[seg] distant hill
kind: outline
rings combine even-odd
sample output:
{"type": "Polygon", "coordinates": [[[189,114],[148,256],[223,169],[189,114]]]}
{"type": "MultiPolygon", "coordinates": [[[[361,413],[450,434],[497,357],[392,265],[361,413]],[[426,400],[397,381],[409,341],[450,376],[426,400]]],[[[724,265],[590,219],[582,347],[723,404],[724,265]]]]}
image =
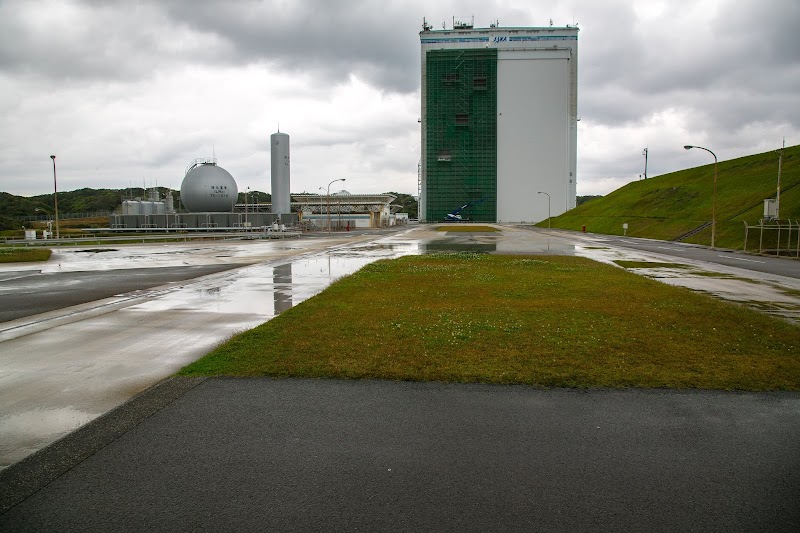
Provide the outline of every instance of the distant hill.
{"type": "MultiPolygon", "coordinates": [[[[123,196],[144,197],[143,189],[98,189],[85,188],[72,191],[59,191],[58,195],[59,213],[77,213],[107,211],[113,211],[121,205],[123,196]]],[[[25,217],[52,213],[54,206],[54,197],[53,193],[28,197],[12,195],[4,192],[0,192],[0,216],[15,217],[25,217]]],[[[158,188],[162,195],[166,194],[166,189],[158,188]]]]}
{"type": "MultiPolygon", "coordinates": [[[[580,231],[585,224],[587,232],[623,235],[623,222],[628,224],[628,236],[674,240],[711,220],[714,164],[711,164],[632,182],[603,197],[592,200],[550,220],[553,227],[580,231]]],[[[720,162],[718,166],[716,246],[741,250],[744,240],[744,221],[753,224],[763,217],[763,201],[776,195],[779,153],[775,151],[720,162]]],[[[800,146],[785,148],[782,166],[780,219],[800,220],[800,146]]],[[[709,227],[683,241],[708,245],[712,236],[709,227]]],[[[536,225],[547,227],[547,220],[536,225]]]]}

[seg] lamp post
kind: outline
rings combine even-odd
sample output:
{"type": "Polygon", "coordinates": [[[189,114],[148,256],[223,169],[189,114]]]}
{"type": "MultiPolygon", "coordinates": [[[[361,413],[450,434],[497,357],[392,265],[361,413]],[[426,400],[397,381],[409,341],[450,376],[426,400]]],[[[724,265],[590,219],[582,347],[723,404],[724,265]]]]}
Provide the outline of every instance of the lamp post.
{"type": "Polygon", "coordinates": [[[53,163],[54,185],[54,213],[56,229],[56,237],[57,241],[60,237],[59,230],[58,214],[57,191],[56,168],[55,160],[57,155],[51,155],[50,157],[53,163]]]}
{"type": "Polygon", "coordinates": [[[327,206],[327,220],[328,232],[330,233],[331,229],[330,218],[330,185],[335,182],[340,181],[346,181],[346,178],[340,178],[331,181],[328,185],[327,190],[327,196],[326,200],[327,206]]]}
{"type": "Polygon", "coordinates": [[[683,147],[687,150],[694,148],[704,150],[712,154],[714,158],[714,180],[712,202],[712,223],[711,244],[711,248],[715,248],[715,244],[716,202],[717,174],[717,157],[714,152],[706,148],[700,146],[686,145],[683,147]]]}
{"type": "Polygon", "coordinates": [[[548,198],[548,228],[552,227],[551,226],[550,217],[551,219],[550,200],[550,196],[548,193],[544,192],[537,192],[537,194],[545,194],[548,198]]]}

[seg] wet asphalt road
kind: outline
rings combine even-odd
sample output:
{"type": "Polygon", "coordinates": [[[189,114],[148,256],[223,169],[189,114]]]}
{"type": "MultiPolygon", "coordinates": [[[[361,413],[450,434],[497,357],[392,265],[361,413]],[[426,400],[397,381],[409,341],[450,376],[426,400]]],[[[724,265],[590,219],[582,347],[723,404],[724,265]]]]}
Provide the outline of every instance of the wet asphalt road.
{"type": "MultiPolygon", "coordinates": [[[[268,531],[799,531],[800,523],[800,394],[738,394],[711,392],[538,390],[532,387],[367,381],[240,379],[205,380],[151,416],[144,408],[137,426],[117,436],[118,420],[138,416],[135,402],[91,424],[107,425],[86,437],[97,452],[0,517],[0,531],[268,531]]],[[[19,465],[0,473],[29,479],[44,472],[19,472],[19,465]]]]}
{"type": "MultiPolygon", "coordinates": [[[[800,260],[795,258],[753,255],[725,249],[714,249],[704,246],[649,239],[625,237],[596,234],[589,234],[590,238],[596,242],[602,242],[615,246],[631,249],[669,255],[679,259],[688,259],[707,262],[759,272],[795,278],[800,278],[800,260]]],[[[577,239],[586,238],[582,233],[557,231],[553,234],[567,235],[577,239]]]]}
{"type": "Polygon", "coordinates": [[[202,276],[243,266],[239,264],[209,265],[151,268],[98,271],[59,272],[20,271],[0,273],[0,293],[4,303],[0,305],[0,323],[80,304],[91,302],[126,293],[155,287],[172,282],[184,281],[202,276]]]}

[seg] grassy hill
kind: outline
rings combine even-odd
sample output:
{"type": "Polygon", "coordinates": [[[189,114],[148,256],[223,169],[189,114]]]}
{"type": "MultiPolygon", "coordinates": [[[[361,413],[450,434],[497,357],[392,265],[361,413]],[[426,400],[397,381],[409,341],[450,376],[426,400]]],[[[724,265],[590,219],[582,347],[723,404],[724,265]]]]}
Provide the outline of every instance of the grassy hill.
{"type": "MultiPolygon", "coordinates": [[[[631,236],[673,240],[711,220],[714,163],[708,165],[684,170],[630,183],[603,197],[592,200],[550,221],[553,227],[580,231],[585,224],[587,232],[623,235],[623,222],[629,225],[627,234],[631,236]]],[[[775,197],[778,167],[778,152],[772,151],[718,163],[716,247],[742,249],[744,242],[744,221],[754,225],[763,215],[763,199],[775,197]]],[[[782,167],[780,219],[800,220],[800,146],[785,148],[782,167]]],[[[711,226],[683,241],[709,245],[711,240],[711,226]]],[[[547,227],[546,219],[537,226],[547,227]]]]}

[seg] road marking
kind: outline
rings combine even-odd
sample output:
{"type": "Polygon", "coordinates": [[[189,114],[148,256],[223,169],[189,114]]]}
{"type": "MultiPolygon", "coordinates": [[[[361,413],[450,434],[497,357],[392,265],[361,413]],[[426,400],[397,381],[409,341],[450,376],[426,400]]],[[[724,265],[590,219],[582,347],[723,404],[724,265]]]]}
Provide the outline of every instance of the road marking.
{"type": "Polygon", "coordinates": [[[728,256],[718,255],[718,257],[724,258],[728,258],[749,262],[760,263],[764,264],[766,262],[756,260],[746,259],[732,256],[728,256]]]}
{"type": "Polygon", "coordinates": [[[662,247],[658,247],[656,248],[667,250],[680,252],[684,252],[686,250],[677,248],[662,247]]]}

